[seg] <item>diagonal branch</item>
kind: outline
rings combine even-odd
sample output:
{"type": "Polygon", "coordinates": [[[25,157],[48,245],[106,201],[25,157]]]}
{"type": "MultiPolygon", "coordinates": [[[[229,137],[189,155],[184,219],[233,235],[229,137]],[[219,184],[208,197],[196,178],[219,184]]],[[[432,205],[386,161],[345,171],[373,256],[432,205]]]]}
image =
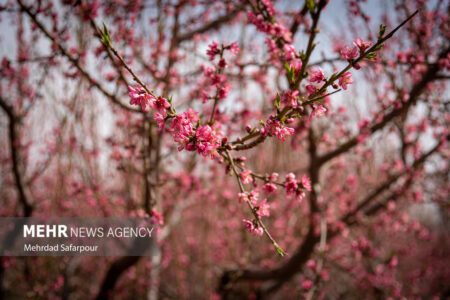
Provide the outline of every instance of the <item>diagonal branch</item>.
{"type": "MultiPolygon", "coordinates": [[[[270,290],[264,291],[269,293],[274,291],[282,286],[282,284],[298,273],[314,251],[315,246],[320,242],[320,237],[314,233],[315,227],[311,226],[303,242],[297,251],[286,261],[279,266],[272,269],[249,268],[242,270],[231,270],[224,272],[221,278],[219,289],[222,292],[229,290],[231,285],[241,281],[264,281],[275,280],[276,282],[270,290]]],[[[433,154],[438,151],[444,141],[442,139],[437,145],[414,162],[411,167],[415,169],[423,165],[428,158],[433,154]]],[[[383,184],[383,190],[379,192],[373,197],[373,193],[365,198],[361,203],[368,202],[360,208],[362,209],[372,202],[383,191],[387,190],[392,185],[383,184]],[[370,198],[370,202],[366,200],[370,198]]],[[[372,215],[377,211],[385,206],[377,205],[365,211],[365,214],[372,215]]],[[[328,240],[332,239],[338,235],[339,231],[330,229],[327,229],[327,234],[328,240]]],[[[347,225],[351,226],[357,223],[349,218],[347,225]]],[[[407,174],[403,173],[397,179],[407,174]]],[[[448,140],[450,136],[445,137],[448,140]]]]}
{"type": "Polygon", "coordinates": [[[239,6],[230,12],[224,15],[219,17],[213,21],[210,22],[200,27],[189,32],[184,33],[180,34],[176,37],[176,43],[180,43],[184,41],[192,39],[196,34],[199,34],[204,33],[208,31],[217,29],[223,24],[232,20],[243,8],[243,6],[239,6]]]}
{"type": "Polygon", "coordinates": [[[130,107],[120,101],[117,96],[109,92],[92,77],[81,65],[78,59],[71,55],[62,45],[45,27],[37,18],[37,15],[31,11],[28,7],[23,4],[22,0],[17,0],[17,2],[21,8],[32,20],[43,33],[49,39],[56,45],[61,53],[73,64],[83,77],[87,79],[91,86],[93,86],[98,89],[101,93],[111,100],[120,107],[129,111],[140,112],[140,111],[132,107],[130,107]]]}
{"type": "MultiPolygon", "coordinates": [[[[401,108],[397,109],[393,109],[390,113],[386,114],[383,118],[379,123],[375,123],[369,127],[369,132],[372,134],[379,130],[383,128],[388,124],[394,119],[399,116],[400,116],[405,112],[413,105],[417,102],[418,98],[422,93],[426,87],[428,83],[429,83],[436,79],[437,74],[439,70],[438,64],[431,64],[425,73],[422,77],[421,81],[416,84],[411,90],[409,96],[409,101],[402,106],[401,108]]],[[[321,165],[334,158],[348,151],[357,145],[358,141],[357,137],[353,137],[339,146],[335,149],[325,154],[321,155],[318,159],[318,163],[321,165]]],[[[440,54],[439,59],[448,56],[446,55],[450,52],[450,48],[448,48],[440,54]]]]}

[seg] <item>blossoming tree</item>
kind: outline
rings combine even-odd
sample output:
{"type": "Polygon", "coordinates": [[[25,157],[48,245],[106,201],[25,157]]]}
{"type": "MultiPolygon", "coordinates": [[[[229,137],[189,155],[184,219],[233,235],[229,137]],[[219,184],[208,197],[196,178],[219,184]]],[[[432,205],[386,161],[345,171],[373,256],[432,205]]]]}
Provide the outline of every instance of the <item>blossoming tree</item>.
{"type": "Polygon", "coordinates": [[[8,0],[0,4],[1,36],[0,98],[1,116],[0,216],[147,217],[160,227],[152,257],[67,257],[1,258],[0,291],[3,298],[64,299],[180,299],[255,299],[336,299],[392,299],[448,297],[450,240],[448,230],[448,128],[449,26],[446,1],[405,0],[387,1],[332,0],[281,1],[259,0],[237,1],[184,0],[128,1],[77,0],[49,1],[8,0]]]}

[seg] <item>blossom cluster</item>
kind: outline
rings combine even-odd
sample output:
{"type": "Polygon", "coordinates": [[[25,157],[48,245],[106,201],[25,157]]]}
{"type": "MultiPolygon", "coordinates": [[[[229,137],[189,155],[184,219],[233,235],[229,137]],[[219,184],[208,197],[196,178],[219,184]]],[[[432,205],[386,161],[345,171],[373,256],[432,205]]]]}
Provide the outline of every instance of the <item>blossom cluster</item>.
{"type": "Polygon", "coordinates": [[[264,190],[267,194],[274,193],[277,189],[276,182],[278,178],[279,174],[277,173],[272,173],[267,179],[268,181],[262,186],[263,192],[264,190]]]}
{"type": "Polygon", "coordinates": [[[362,38],[357,38],[357,40],[353,42],[354,46],[355,47],[351,48],[348,46],[344,46],[340,51],[341,55],[350,62],[352,63],[354,68],[358,70],[361,68],[360,64],[358,63],[353,63],[353,59],[354,60],[361,54],[365,53],[366,50],[372,46],[372,42],[366,42],[361,39],[362,38]],[[358,50],[359,48],[359,52],[358,54],[358,50]]]}
{"type": "MultiPolygon", "coordinates": [[[[209,155],[213,157],[216,153],[216,149],[221,145],[222,134],[217,126],[201,125],[197,122],[199,122],[198,112],[189,108],[186,112],[174,116],[171,123],[168,131],[172,133],[173,140],[177,143],[179,151],[185,150],[190,151],[196,151],[204,156],[209,155]]],[[[147,112],[147,106],[155,110],[153,117],[160,129],[164,128],[165,122],[168,115],[168,111],[171,106],[168,100],[163,97],[154,97],[145,92],[144,88],[137,88],[129,87],[129,94],[131,98],[130,104],[139,105],[147,112]]]]}
{"type": "Polygon", "coordinates": [[[267,22],[264,20],[264,16],[261,14],[256,15],[249,11],[248,16],[248,21],[254,25],[255,25],[258,30],[269,35],[280,38],[287,42],[291,42],[291,33],[287,28],[276,22],[272,23],[271,22],[267,22]]]}
{"type": "Polygon", "coordinates": [[[250,221],[246,219],[243,219],[242,221],[246,229],[250,232],[255,235],[259,235],[260,237],[264,233],[262,228],[255,222],[257,221],[250,221]]]}
{"type": "Polygon", "coordinates": [[[264,126],[260,131],[261,136],[265,137],[269,135],[270,136],[274,136],[279,140],[285,142],[287,137],[291,136],[294,132],[294,129],[283,125],[280,121],[272,118],[268,119],[270,120],[267,120],[264,126]]]}
{"type": "Polygon", "coordinates": [[[178,150],[196,151],[204,156],[208,156],[209,155],[214,156],[216,152],[215,151],[221,144],[221,132],[216,128],[206,125],[197,126],[199,120],[197,112],[189,108],[187,111],[174,117],[169,130],[172,133],[174,141],[178,144],[178,150]]]}
{"type": "MultiPolygon", "coordinates": [[[[258,219],[265,216],[270,216],[270,206],[267,202],[266,198],[261,201],[258,201],[259,192],[255,190],[250,191],[252,192],[239,193],[239,202],[248,202],[253,205],[255,214],[258,219]]],[[[246,229],[253,234],[258,235],[263,235],[263,229],[259,225],[257,220],[250,221],[245,219],[242,220],[246,229]]]]}
{"type": "Polygon", "coordinates": [[[284,60],[288,62],[294,60],[297,56],[295,49],[290,43],[292,42],[292,34],[288,29],[278,22],[273,18],[276,13],[276,9],[271,1],[261,1],[264,7],[268,14],[268,18],[265,18],[263,14],[259,12],[256,16],[253,12],[248,12],[248,22],[256,26],[258,30],[271,36],[271,38],[266,38],[266,43],[269,49],[270,55],[274,62],[281,54],[276,44],[275,40],[283,40],[283,46],[282,51],[284,54],[284,60]]]}
{"type": "MultiPolygon", "coordinates": [[[[231,88],[229,84],[226,80],[227,80],[227,75],[218,72],[212,67],[206,67],[204,70],[204,75],[208,82],[209,80],[209,86],[217,88],[216,89],[217,100],[225,99],[228,95],[228,92],[231,88]]],[[[205,87],[202,91],[202,100],[204,104],[210,99],[214,98],[207,92],[211,90],[205,87]]]]}
{"type": "Polygon", "coordinates": [[[296,180],[296,176],[292,173],[288,173],[286,176],[285,183],[285,189],[288,196],[295,196],[295,200],[302,201],[305,196],[305,194],[304,190],[311,191],[311,184],[309,178],[305,175],[302,176],[301,180],[296,180]]]}
{"type": "Polygon", "coordinates": [[[237,41],[234,42],[229,45],[225,46],[221,45],[221,50],[217,41],[213,41],[208,47],[207,54],[212,62],[216,56],[220,57],[217,68],[209,67],[204,67],[204,74],[206,81],[201,85],[202,91],[201,93],[203,102],[204,103],[213,98],[217,100],[225,99],[228,95],[228,91],[229,91],[231,87],[227,81],[227,76],[223,73],[223,69],[227,68],[227,63],[223,55],[224,50],[229,50],[233,55],[237,55],[239,52],[239,47],[237,41]],[[212,86],[216,88],[216,96],[212,97],[209,93],[212,86]],[[208,85],[209,84],[205,89],[204,85],[208,85]]]}
{"type": "Polygon", "coordinates": [[[129,91],[130,101],[130,105],[136,105],[141,106],[142,111],[147,112],[149,107],[155,110],[154,115],[153,114],[154,119],[157,123],[159,128],[162,129],[164,126],[165,119],[171,106],[170,102],[165,98],[161,96],[155,97],[146,92],[144,88],[140,87],[134,88],[128,85],[129,91]]]}

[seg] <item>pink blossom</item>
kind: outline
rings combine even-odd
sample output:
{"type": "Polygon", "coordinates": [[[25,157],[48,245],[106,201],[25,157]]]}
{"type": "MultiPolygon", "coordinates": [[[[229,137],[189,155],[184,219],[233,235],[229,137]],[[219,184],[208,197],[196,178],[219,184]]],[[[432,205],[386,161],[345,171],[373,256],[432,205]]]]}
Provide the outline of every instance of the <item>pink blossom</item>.
{"type": "Polygon", "coordinates": [[[220,143],[221,138],[220,134],[218,134],[208,125],[198,126],[195,136],[197,140],[195,144],[198,153],[202,154],[204,156],[213,155],[216,149],[220,146],[221,142],[220,143]]]}
{"type": "Polygon", "coordinates": [[[389,264],[389,265],[391,268],[395,268],[398,264],[398,260],[397,256],[393,256],[390,261],[389,264]]]}
{"type": "Polygon", "coordinates": [[[270,206],[271,205],[267,204],[267,199],[265,199],[261,201],[257,207],[257,213],[259,217],[268,216],[270,216],[270,210],[269,212],[270,206]]]}
{"type": "Polygon", "coordinates": [[[295,75],[298,76],[300,75],[300,73],[302,66],[302,60],[298,59],[296,59],[290,63],[289,66],[292,70],[293,67],[295,75]]]}
{"type": "Polygon", "coordinates": [[[165,125],[165,119],[163,115],[157,112],[155,112],[153,116],[153,117],[159,128],[159,129],[163,129],[165,125]]]}
{"type": "Polygon", "coordinates": [[[348,60],[356,59],[355,58],[359,56],[358,55],[357,47],[349,48],[351,47],[345,46],[341,49],[341,55],[348,60]]]}
{"type": "Polygon", "coordinates": [[[250,170],[244,170],[243,172],[242,170],[241,176],[240,174],[241,178],[241,179],[244,184],[247,184],[253,182],[253,180],[252,175],[251,177],[252,171],[250,170]]]}
{"type": "Polygon", "coordinates": [[[327,110],[326,109],[326,108],[321,105],[315,106],[317,105],[313,105],[313,112],[311,114],[310,119],[314,117],[315,117],[319,118],[324,116],[327,110]]]}
{"type": "Polygon", "coordinates": [[[241,221],[243,222],[246,229],[250,232],[255,235],[259,235],[259,236],[263,234],[263,229],[256,224],[255,226],[254,222],[244,219],[241,221]]]}
{"type": "Polygon", "coordinates": [[[320,68],[316,68],[318,69],[313,69],[311,70],[311,74],[309,80],[311,83],[315,82],[319,83],[322,82],[325,78],[325,76],[323,72],[320,68]]]}
{"type": "Polygon", "coordinates": [[[347,84],[352,84],[354,82],[352,78],[352,74],[349,72],[345,72],[339,80],[339,84],[345,91],[347,88],[347,84]]]}
{"type": "Polygon", "coordinates": [[[254,227],[253,222],[246,219],[242,219],[242,221],[244,224],[244,225],[247,230],[252,231],[254,227]]]}
{"type": "Polygon", "coordinates": [[[307,261],[306,266],[310,269],[314,271],[316,270],[317,266],[316,262],[313,260],[311,259],[307,261]]]}
{"type": "Polygon", "coordinates": [[[239,49],[238,42],[236,41],[232,43],[229,47],[229,48],[232,53],[232,54],[237,55],[239,53],[239,49]]]}
{"type": "Polygon", "coordinates": [[[227,67],[227,64],[225,59],[220,59],[219,63],[218,64],[219,68],[223,69],[227,67]]]}
{"type": "MultiPolygon", "coordinates": [[[[303,185],[302,181],[301,183],[296,181],[296,176],[292,173],[290,173],[286,175],[285,185],[285,189],[288,197],[294,196],[297,201],[301,202],[305,196],[305,192],[301,189],[300,190],[298,185],[299,183],[303,185]]],[[[305,179],[305,183],[307,184],[306,181],[305,179]]],[[[304,178],[302,178],[303,182],[304,178]]]]}
{"type": "Polygon", "coordinates": [[[305,196],[306,195],[304,191],[299,189],[298,188],[295,194],[295,200],[299,202],[300,203],[301,203],[305,196]]]}
{"type": "Polygon", "coordinates": [[[166,109],[170,108],[170,104],[167,100],[167,99],[164,98],[160,96],[156,98],[154,102],[154,107],[162,113],[164,114],[166,113],[166,109]]]}
{"type": "Polygon", "coordinates": [[[288,181],[295,181],[296,179],[296,178],[295,174],[291,173],[288,173],[286,176],[285,180],[288,181]]]}
{"type": "Polygon", "coordinates": [[[284,44],[283,48],[285,55],[285,60],[288,62],[292,61],[296,56],[295,48],[292,45],[288,44],[284,44]]]}
{"type": "Polygon", "coordinates": [[[313,284],[314,283],[310,280],[306,280],[302,282],[301,287],[305,290],[310,290],[312,288],[313,284]]]}
{"type": "Polygon", "coordinates": [[[298,187],[295,175],[292,173],[288,173],[286,176],[285,189],[287,194],[289,195],[293,194],[297,191],[298,187]]]}
{"type": "Polygon", "coordinates": [[[152,221],[157,224],[159,225],[163,225],[164,224],[164,220],[162,214],[159,213],[154,209],[151,210],[152,221]]]}
{"type": "Polygon", "coordinates": [[[212,61],[216,55],[220,53],[219,48],[218,50],[218,45],[217,41],[213,41],[209,46],[208,44],[209,50],[208,48],[207,52],[206,52],[210,59],[212,61]]]}
{"type": "Polygon", "coordinates": [[[250,191],[247,195],[248,197],[248,199],[252,205],[256,205],[259,199],[257,198],[259,198],[259,194],[258,190],[254,190],[250,191]]]}
{"type": "Polygon", "coordinates": [[[287,105],[287,106],[294,107],[294,108],[297,107],[297,104],[299,92],[298,90],[293,91],[289,90],[287,90],[283,95],[281,99],[281,101],[287,105]]]}
{"type": "Polygon", "coordinates": [[[276,11],[273,1],[269,0],[261,0],[262,4],[266,7],[265,8],[271,17],[275,15],[276,11]]]}
{"type": "Polygon", "coordinates": [[[282,38],[283,39],[287,42],[291,42],[292,40],[292,35],[288,28],[286,28],[280,24],[278,23],[274,23],[274,24],[265,21],[263,16],[261,14],[255,15],[251,12],[249,12],[248,15],[248,21],[256,26],[256,28],[260,31],[278,38],[282,38]]]}
{"type": "Polygon", "coordinates": [[[129,91],[129,95],[131,99],[130,101],[130,105],[140,105],[142,109],[142,111],[147,111],[147,105],[151,107],[153,106],[152,100],[155,99],[150,95],[141,87],[134,88],[130,86],[128,86],[129,91]]]}
{"type": "Polygon", "coordinates": [[[309,96],[313,94],[317,91],[317,88],[315,86],[311,84],[312,85],[307,85],[306,88],[307,91],[309,96]]]}
{"type": "Polygon", "coordinates": [[[185,113],[180,114],[173,118],[169,131],[171,131],[175,142],[178,143],[178,151],[185,149],[190,140],[190,138],[194,136],[194,125],[198,119],[198,115],[197,117],[198,112],[193,111],[192,109],[188,109],[185,113]]]}
{"type": "Polygon", "coordinates": [[[202,98],[202,102],[203,104],[207,102],[210,98],[209,94],[207,94],[209,93],[203,90],[201,93],[202,98]]]}
{"type": "Polygon", "coordinates": [[[328,270],[323,269],[320,274],[322,278],[324,281],[328,281],[330,276],[329,275],[327,271],[328,270]]]}
{"type": "Polygon", "coordinates": [[[268,178],[268,180],[272,182],[276,182],[278,178],[279,174],[274,172],[274,173],[271,174],[268,178]]]}
{"type": "Polygon", "coordinates": [[[228,92],[231,88],[227,81],[219,88],[217,94],[219,99],[224,99],[228,96],[228,92]]]}
{"type": "Polygon", "coordinates": [[[301,181],[302,186],[308,191],[311,191],[311,183],[309,178],[305,175],[303,175],[301,181]]]}
{"type": "Polygon", "coordinates": [[[277,188],[275,184],[271,183],[267,183],[263,185],[262,188],[265,192],[269,194],[270,193],[272,193],[277,190],[277,188]]]}
{"type": "Polygon", "coordinates": [[[361,52],[363,52],[367,49],[372,45],[372,42],[364,42],[361,38],[357,38],[357,40],[352,42],[354,43],[353,44],[359,48],[361,52]]]}
{"type": "Polygon", "coordinates": [[[361,130],[368,127],[368,126],[371,122],[372,121],[368,118],[364,118],[362,121],[357,123],[358,126],[360,130],[361,130]]]}
{"type": "Polygon", "coordinates": [[[248,200],[248,196],[247,193],[238,193],[239,203],[246,202],[248,200]]]}
{"type": "Polygon", "coordinates": [[[268,136],[266,135],[276,136],[278,140],[285,141],[287,137],[291,136],[294,132],[294,129],[292,128],[287,127],[281,124],[280,121],[276,120],[269,119],[266,123],[266,125],[262,128],[260,132],[262,136],[268,136]]]}
{"type": "Polygon", "coordinates": [[[254,227],[254,228],[252,232],[254,235],[258,235],[259,236],[263,235],[263,233],[264,233],[262,228],[258,226],[254,227]]]}

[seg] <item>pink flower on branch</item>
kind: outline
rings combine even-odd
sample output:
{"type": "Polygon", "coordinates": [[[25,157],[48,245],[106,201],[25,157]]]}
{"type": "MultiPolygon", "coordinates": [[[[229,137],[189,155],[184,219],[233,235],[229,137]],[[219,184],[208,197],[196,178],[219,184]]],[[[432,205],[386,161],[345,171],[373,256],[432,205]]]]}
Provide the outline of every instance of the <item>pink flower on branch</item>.
{"type": "Polygon", "coordinates": [[[142,110],[143,111],[147,111],[147,106],[153,107],[153,105],[152,101],[154,97],[147,93],[142,87],[138,87],[134,88],[130,86],[128,86],[129,91],[129,95],[131,99],[130,101],[130,105],[137,105],[141,106],[142,110]]]}
{"type": "Polygon", "coordinates": [[[351,48],[347,46],[344,46],[340,51],[342,56],[348,60],[352,60],[358,57],[358,51],[356,47],[351,48]]]}
{"type": "Polygon", "coordinates": [[[252,205],[256,205],[258,201],[259,192],[256,190],[249,191],[251,192],[238,193],[239,203],[250,201],[250,202],[252,205]]]}
{"type": "Polygon", "coordinates": [[[210,61],[213,61],[216,55],[220,53],[220,51],[218,47],[219,46],[217,42],[218,41],[214,41],[207,47],[209,48],[206,53],[209,57],[210,61]]]}
{"type": "Polygon", "coordinates": [[[221,135],[214,130],[208,125],[199,126],[196,131],[196,139],[195,145],[198,153],[204,156],[212,155],[213,156],[216,150],[221,144],[221,135]]]}
{"type": "Polygon", "coordinates": [[[303,281],[301,285],[302,289],[306,290],[310,290],[312,288],[313,284],[314,283],[310,280],[307,280],[303,281]]]}
{"type": "Polygon", "coordinates": [[[315,106],[317,105],[313,105],[313,110],[310,116],[310,120],[311,119],[314,117],[320,118],[324,116],[326,112],[327,111],[325,107],[321,105],[315,106]]]}
{"type": "Polygon", "coordinates": [[[307,85],[306,87],[306,91],[307,91],[309,96],[313,94],[317,91],[317,89],[314,85],[310,84],[312,85],[307,85]]]}
{"type": "Polygon", "coordinates": [[[301,184],[305,190],[306,189],[307,191],[311,191],[311,183],[309,178],[305,175],[303,175],[301,180],[301,184]]]}
{"type": "Polygon", "coordinates": [[[314,69],[315,68],[311,69],[311,74],[309,80],[311,83],[315,82],[319,83],[323,81],[325,78],[325,76],[323,72],[320,68],[314,69]]]}
{"type": "Polygon", "coordinates": [[[269,212],[270,206],[271,205],[267,204],[267,199],[265,199],[261,201],[258,206],[255,207],[257,215],[260,217],[266,216],[270,216],[270,210],[269,212]]]}
{"type": "Polygon", "coordinates": [[[243,172],[242,170],[241,176],[240,174],[241,178],[241,179],[244,184],[247,184],[253,182],[253,180],[252,175],[251,177],[252,171],[250,170],[244,170],[243,172]]]}
{"type": "Polygon", "coordinates": [[[284,94],[281,99],[281,101],[287,105],[287,106],[294,107],[294,108],[298,106],[298,101],[299,91],[297,90],[293,91],[289,90],[287,90],[284,94]]]}
{"type": "Polygon", "coordinates": [[[292,128],[287,127],[281,124],[282,123],[278,120],[274,120],[270,119],[266,122],[266,124],[261,130],[261,135],[265,137],[266,135],[276,136],[278,140],[285,142],[287,137],[291,136],[294,132],[294,129],[292,128]]]}
{"type": "Polygon", "coordinates": [[[173,137],[174,141],[178,144],[178,151],[185,149],[190,140],[190,138],[194,136],[194,125],[198,119],[198,115],[197,117],[198,112],[193,111],[192,109],[188,109],[188,111],[176,116],[172,121],[169,132],[172,132],[173,137]]]}
{"type": "Polygon", "coordinates": [[[339,80],[339,84],[345,91],[347,88],[347,86],[348,84],[352,84],[354,82],[352,78],[352,74],[349,72],[345,72],[339,80]]]}
{"type": "Polygon", "coordinates": [[[268,180],[271,182],[276,182],[279,176],[279,174],[274,172],[273,174],[272,172],[272,174],[268,176],[268,180]]]}
{"type": "Polygon", "coordinates": [[[302,66],[302,60],[300,59],[296,59],[291,62],[290,61],[289,67],[292,69],[294,69],[295,76],[297,77],[301,74],[300,73],[302,66]]]}
{"type": "Polygon", "coordinates": [[[231,44],[230,44],[229,48],[232,54],[237,55],[239,53],[239,49],[238,42],[236,41],[234,42],[231,44]]]}
{"type": "Polygon", "coordinates": [[[163,115],[161,113],[155,112],[153,116],[154,121],[157,123],[159,129],[163,129],[165,125],[165,119],[163,115]]]}
{"type": "Polygon", "coordinates": [[[295,49],[292,45],[288,44],[285,44],[283,47],[284,52],[285,56],[285,60],[288,62],[289,62],[296,58],[296,54],[295,49]]]}
{"type": "Polygon", "coordinates": [[[298,186],[295,175],[292,173],[290,173],[286,175],[285,189],[287,194],[290,195],[295,194],[298,188],[298,186]]]}
{"type": "Polygon", "coordinates": [[[166,99],[163,97],[160,96],[156,98],[154,102],[154,108],[156,109],[163,114],[165,114],[167,109],[171,106],[167,99],[166,99]]]}
{"type": "Polygon", "coordinates": [[[255,235],[261,236],[263,233],[263,229],[253,222],[245,219],[243,219],[242,222],[243,222],[246,229],[250,232],[255,235]]]}
{"type": "Polygon", "coordinates": [[[267,183],[262,186],[263,191],[267,193],[267,194],[275,192],[277,189],[276,185],[272,183],[267,183]]]}
{"type": "Polygon", "coordinates": [[[360,52],[364,52],[367,49],[372,46],[372,42],[364,42],[361,38],[357,38],[357,40],[352,42],[354,43],[353,44],[359,48],[360,52]]]}
{"type": "Polygon", "coordinates": [[[244,202],[248,200],[248,197],[247,193],[238,193],[238,195],[239,203],[240,203],[244,202]]]}
{"type": "Polygon", "coordinates": [[[309,178],[305,175],[303,175],[301,181],[296,181],[296,177],[293,173],[289,173],[286,175],[285,184],[285,189],[288,197],[295,196],[296,200],[300,201],[305,197],[305,193],[303,189],[310,191],[311,190],[311,186],[309,178]]]}

